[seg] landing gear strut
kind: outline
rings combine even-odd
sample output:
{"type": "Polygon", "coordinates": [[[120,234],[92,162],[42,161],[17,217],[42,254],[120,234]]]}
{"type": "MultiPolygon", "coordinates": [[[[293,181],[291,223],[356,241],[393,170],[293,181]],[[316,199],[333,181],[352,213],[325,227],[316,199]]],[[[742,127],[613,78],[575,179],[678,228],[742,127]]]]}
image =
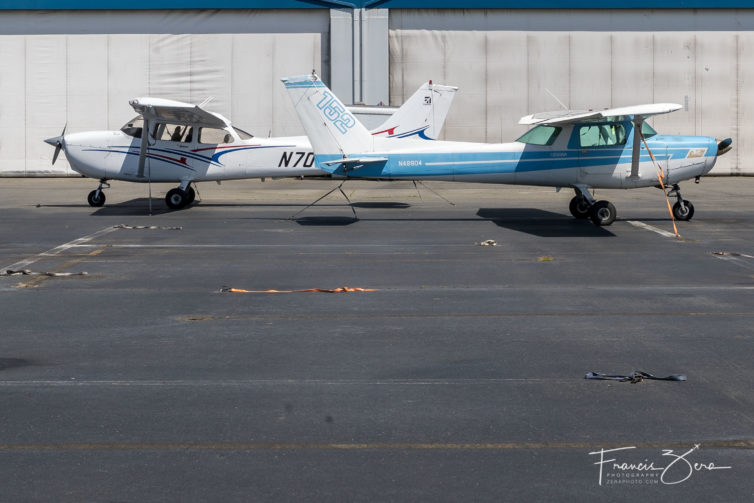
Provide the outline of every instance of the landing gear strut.
{"type": "Polygon", "coordinates": [[[105,204],[106,198],[102,188],[110,188],[110,186],[105,179],[101,179],[98,188],[92,191],[88,195],[87,200],[90,206],[95,207],[101,207],[105,204]]]}
{"type": "Polygon", "coordinates": [[[589,192],[588,187],[584,186],[575,186],[576,196],[570,201],[569,208],[570,212],[575,218],[580,219],[590,218],[595,225],[600,226],[606,226],[611,224],[615,221],[617,214],[616,210],[613,204],[608,201],[595,201],[589,192]]]}
{"type": "Polygon", "coordinates": [[[678,184],[674,184],[671,191],[668,192],[668,197],[676,196],[677,202],[672,206],[673,215],[677,220],[686,221],[690,220],[694,214],[694,207],[691,202],[682,198],[678,184]]]}
{"type": "Polygon", "coordinates": [[[181,209],[191,204],[195,200],[196,192],[189,182],[185,187],[182,185],[167,192],[165,199],[167,206],[172,209],[181,209]]]}

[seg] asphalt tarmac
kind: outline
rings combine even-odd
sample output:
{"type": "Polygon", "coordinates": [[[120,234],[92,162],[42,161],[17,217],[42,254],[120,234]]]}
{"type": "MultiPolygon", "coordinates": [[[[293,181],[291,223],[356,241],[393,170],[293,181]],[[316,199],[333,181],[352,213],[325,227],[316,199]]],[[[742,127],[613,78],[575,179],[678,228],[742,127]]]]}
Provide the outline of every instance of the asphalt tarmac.
{"type": "Polygon", "coordinates": [[[0,270],[73,274],[0,276],[0,501],[112,502],[197,501],[751,501],[754,496],[754,364],[754,178],[710,178],[681,186],[697,210],[693,221],[677,223],[681,238],[675,238],[663,194],[657,189],[597,192],[617,205],[618,221],[604,229],[572,218],[566,209],[573,192],[543,188],[430,183],[416,191],[411,183],[347,182],[344,186],[359,220],[338,192],[290,219],[337,183],[333,181],[246,181],[199,185],[199,203],[180,211],[168,211],[162,199],[170,185],[153,185],[153,215],[148,215],[148,186],[114,182],[104,208],[90,208],[84,198],[97,184],[89,179],[0,179],[0,270]],[[627,382],[584,379],[591,371],[622,375],[642,370],[656,376],[685,375],[688,380],[627,382]],[[228,289],[289,291],[340,287],[377,290],[348,292],[232,293],[228,289]]]}

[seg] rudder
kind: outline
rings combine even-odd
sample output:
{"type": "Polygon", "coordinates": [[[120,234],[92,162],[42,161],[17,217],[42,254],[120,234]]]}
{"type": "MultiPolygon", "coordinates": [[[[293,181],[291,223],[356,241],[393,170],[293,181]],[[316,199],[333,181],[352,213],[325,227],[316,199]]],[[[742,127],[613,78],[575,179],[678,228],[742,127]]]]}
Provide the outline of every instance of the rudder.
{"type": "Polygon", "coordinates": [[[353,153],[373,152],[373,140],[371,135],[367,130],[346,108],[343,104],[315,74],[281,78],[291,99],[304,129],[311,142],[315,155],[336,155],[347,157],[353,153]]]}

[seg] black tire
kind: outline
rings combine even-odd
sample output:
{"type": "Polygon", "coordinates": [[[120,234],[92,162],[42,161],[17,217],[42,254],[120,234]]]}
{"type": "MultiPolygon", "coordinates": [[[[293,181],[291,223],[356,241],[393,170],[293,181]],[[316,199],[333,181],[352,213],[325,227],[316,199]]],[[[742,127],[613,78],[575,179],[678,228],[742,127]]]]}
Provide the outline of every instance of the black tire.
{"type": "Polygon", "coordinates": [[[590,217],[593,223],[598,226],[607,226],[611,224],[615,221],[617,214],[616,210],[613,204],[608,201],[599,201],[594,204],[591,209],[590,217]]]}
{"type": "Polygon", "coordinates": [[[187,205],[187,193],[179,188],[172,189],[166,194],[165,201],[168,207],[172,209],[181,209],[187,205]]]}
{"type": "Polygon", "coordinates": [[[694,213],[694,207],[688,200],[683,200],[684,208],[682,208],[680,203],[678,202],[675,203],[672,209],[674,217],[678,220],[683,221],[688,221],[693,217],[694,213]]]}
{"type": "Polygon", "coordinates": [[[586,198],[582,195],[577,195],[570,201],[569,208],[570,211],[573,216],[578,219],[585,219],[590,217],[590,205],[586,198]]]}
{"type": "Polygon", "coordinates": [[[195,199],[196,195],[195,189],[191,186],[188,187],[187,195],[187,199],[186,206],[187,206],[193,203],[195,199]]]}
{"type": "Polygon", "coordinates": [[[104,192],[100,190],[99,194],[97,190],[93,190],[88,194],[87,199],[89,205],[93,207],[102,207],[105,203],[106,198],[104,192]]]}

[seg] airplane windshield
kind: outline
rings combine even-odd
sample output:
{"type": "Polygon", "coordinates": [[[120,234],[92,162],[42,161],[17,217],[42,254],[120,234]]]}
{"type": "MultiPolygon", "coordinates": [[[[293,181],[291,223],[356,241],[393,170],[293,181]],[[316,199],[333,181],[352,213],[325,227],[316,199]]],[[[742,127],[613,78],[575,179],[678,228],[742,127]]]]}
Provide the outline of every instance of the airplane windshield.
{"type": "Polygon", "coordinates": [[[645,138],[649,138],[658,134],[650,125],[645,122],[642,122],[642,125],[641,130],[642,134],[645,138]]]}
{"type": "Polygon", "coordinates": [[[236,127],[233,127],[233,129],[238,135],[241,140],[245,140],[252,139],[253,137],[254,136],[236,127]]]}
{"type": "Polygon", "coordinates": [[[553,126],[539,125],[527,132],[518,139],[517,142],[533,145],[548,146],[552,145],[559,134],[562,128],[553,126]]]}
{"type": "Polygon", "coordinates": [[[134,118],[124,125],[121,129],[122,132],[130,136],[137,138],[141,138],[143,125],[143,120],[140,114],[134,118]]]}

